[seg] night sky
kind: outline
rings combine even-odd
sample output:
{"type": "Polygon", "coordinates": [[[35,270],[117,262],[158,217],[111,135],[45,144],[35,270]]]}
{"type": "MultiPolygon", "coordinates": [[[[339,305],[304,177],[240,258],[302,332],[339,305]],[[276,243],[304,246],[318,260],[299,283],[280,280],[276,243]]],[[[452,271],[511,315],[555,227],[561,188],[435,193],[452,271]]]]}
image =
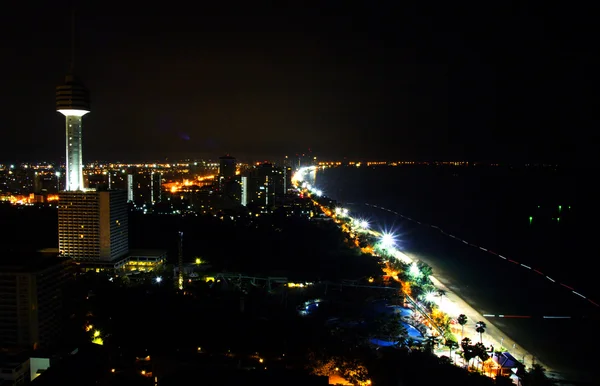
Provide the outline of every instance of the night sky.
{"type": "MultiPolygon", "coordinates": [[[[258,1],[196,2],[143,2],[81,1],[76,3],[76,73],[91,91],[92,113],[84,118],[84,160],[143,160],[191,157],[214,157],[227,153],[243,158],[289,155],[310,150],[322,158],[433,159],[564,161],[590,156],[598,127],[596,86],[598,66],[593,13],[574,2],[555,5],[527,2],[479,2],[484,4],[453,2],[314,1],[276,2],[276,6],[258,1]]],[[[69,69],[70,47],[70,6],[68,1],[34,2],[5,3],[0,18],[2,48],[3,98],[0,107],[0,161],[64,159],[64,118],[55,111],[55,89],[69,69]]]]}

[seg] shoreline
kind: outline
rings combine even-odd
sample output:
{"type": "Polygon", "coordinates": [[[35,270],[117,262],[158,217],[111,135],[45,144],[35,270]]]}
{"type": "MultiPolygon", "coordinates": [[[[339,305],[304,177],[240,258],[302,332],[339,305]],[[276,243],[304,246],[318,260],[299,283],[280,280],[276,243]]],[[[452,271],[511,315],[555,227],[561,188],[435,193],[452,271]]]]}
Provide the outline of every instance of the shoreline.
{"type": "MultiPolygon", "coordinates": [[[[532,280],[527,271],[517,272],[510,265],[503,266],[485,259],[484,267],[476,268],[482,256],[477,256],[477,249],[457,251],[449,239],[436,243],[429,234],[420,234],[432,230],[415,220],[409,219],[411,225],[402,229],[401,237],[416,240],[407,242],[405,255],[413,260],[422,260],[432,267],[437,286],[457,298],[467,312],[448,313],[454,319],[460,313],[472,316],[465,328],[465,335],[478,342],[480,337],[474,330],[474,323],[480,320],[488,324],[482,339],[488,347],[491,342],[496,350],[500,347],[499,341],[518,360],[530,368],[533,363],[543,366],[549,379],[564,384],[598,384],[597,376],[593,373],[593,350],[578,351],[580,343],[569,342],[562,350],[563,343],[554,344],[554,334],[562,330],[575,331],[581,326],[594,329],[592,318],[586,319],[587,309],[578,304],[558,287],[547,289],[553,284],[532,280]],[[572,322],[541,322],[541,315],[575,315],[572,322]],[[528,320],[497,318],[483,318],[484,314],[497,314],[502,311],[508,314],[535,316],[528,320]],[[493,265],[491,271],[498,274],[489,289],[484,275],[480,275],[481,269],[488,269],[493,265]],[[503,290],[502,286],[508,287],[510,295],[518,292],[519,301],[512,301],[503,290]],[[541,298],[528,288],[530,279],[534,291],[541,291],[541,298]],[[524,347],[515,342],[525,343],[524,347]],[[569,352],[580,353],[572,356],[569,352]],[[576,357],[584,355],[581,359],[576,357]]],[[[337,204],[350,208],[353,217],[375,220],[373,228],[388,230],[396,227],[398,222],[404,223],[407,218],[379,205],[389,204],[395,210],[402,210],[389,203],[397,197],[383,197],[366,194],[345,193],[337,204]],[[377,205],[369,204],[376,201],[377,205]]],[[[340,174],[324,174],[311,183],[321,181],[325,190],[339,184],[340,174]]],[[[460,341],[460,328],[454,332],[460,341]]],[[[354,185],[346,183],[347,188],[354,185]]],[[[413,211],[413,215],[417,218],[417,213],[413,211]]]]}
{"type": "MultiPolygon", "coordinates": [[[[434,274],[429,277],[433,285],[438,289],[445,291],[444,298],[435,302],[440,309],[453,319],[455,319],[461,314],[465,314],[468,319],[465,329],[464,337],[468,337],[474,342],[479,342],[479,336],[473,332],[476,323],[482,321],[486,323],[486,331],[482,336],[483,343],[487,346],[491,345],[495,348],[505,347],[510,354],[524,365],[526,369],[531,369],[534,364],[541,365],[545,370],[546,376],[552,381],[564,380],[560,373],[540,361],[531,353],[506,334],[486,317],[467,302],[455,291],[450,289],[451,281],[446,277],[441,274],[435,275],[435,272],[440,272],[435,265],[427,259],[426,263],[431,266],[434,274]],[[514,347],[511,351],[510,347],[514,347]]],[[[411,263],[420,260],[416,255],[402,251],[397,250],[395,257],[396,259],[411,263]]],[[[373,231],[368,232],[378,235],[380,233],[373,231]]],[[[459,346],[463,337],[461,337],[458,342],[459,346]]]]}
{"type": "MultiPolygon", "coordinates": [[[[492,345],[496,348],[504,347],[529,370],[535,364],[541,365],[545,370],[546,376],[552,381],[564,381],[565,379],[559,370],[549,367],[543,362],[539,360],[525,348],[494,324],[494,322],[484,316],[466,301],[464,300],[458,292],[449,288],[453,282],[444,276],[434,272],[438,272],[434,264],[431,264],[428,258],[426,263],[432,266],[434,273],[430,278],[433,285],[437,288],[445,291],[445,295],[441,301],[436,301],[437,305],[453,319],[457,318],[459,314],[465,314],[468,319],[465,329],[464,337],[468,337],[475,342],[479,342],[479,337],[474,331],[475,325],[478,321],[482,321],[486,323],[486,331],[483,335],[482,340],[486,346],[492,345]],[[447,312],[449,309],[454,311],[447,312]]],[[[417,256],[411,253],[401,252],[414,261],[421,260],[417,256]]],[[[459,346],[462,338],[457,336],[459,346]]],[[[455,286],[460,283],[454,283],[455,286]]]]}
{"type": "MultiPolygon", "coordinates": [[[[486,323],[486,331],[483,335],[483,341],[486,346],[492,345],[496,348],[504,347],[518,360],[524,358],[526,359],[522,362],[527,368],[531,368],[533,364],[537,364],[541,365],[545,368],[548,375],[555,372],[541,362],[535,359],[532,354],[521,346],[481,314],[465,301],[457,294],[451,290],[439,279],[434,276],[430,276],[431,281],[436,288],[446,291],[442,302],[449,302],[468,318],[468,322],[465,326],[465,337],[469,338],[474,342],[480,341],[478,335],[469,330],[474,330],[475,325],[478,321],[482,321],[486,323]],[[509,350],[515,344],[516,350],[509,350]],[[503,337],[498,340],[498,336],[503,337]]],[[[454,319],[458,316],[449,315],[454,319]]]]}
{"type": "MultiPolygon", "coordinates": [[[[468,319],[465,329],[464,337],[468,337],[474,342],[479,342],[479,335],[475,331],[475,322],[482,321],[486,323],[486,330],[481,339],[486,346],[494,345],[494,350],[503,347],[529,370],[536,364],[542,366],[545,370],[546,375],[550,381],[557,381],[563,384],[570,384],[570,382],[579,382],[572,378],[581,378],[569,376],[570,371],[561,371],[554,367],[549,367],[546,363],[539,360],[528,350],[519,344],[496,325],[499,321],[493,322],[483,316],[483,312],[476,310],[477,301],[474,306],[463,299],[469,299],[468,295],[462,294],[460,290],[461,282],[457,280],[449,280],[450,276],[440,269],[437,264],[431,264],[430,261],[435,259],[423,258],[417,254],[408,253],[397,250],[396,259],[414,261],[421,260],[429,264],[433,269],[434,273],[431,277],[432,284],[437,288],[446,291],[442,301],[454,308],[454,312],[445,311],[449,307],[439,307],[454,320],[460,314],[465,314],[468,319]],[[448,287],[456,289],[452,290],[448,287]]],[[[393,214],[398,214],[374,205],[353,202],[346,205],[364,207],[359,212],[372,212],[376,209],[382,209],[393,214]]],[[[458,333],[457,338],[459,345],[462,338],[458,333]]],[[[368,232],[379,233],[370,230],[368,232]]]]}

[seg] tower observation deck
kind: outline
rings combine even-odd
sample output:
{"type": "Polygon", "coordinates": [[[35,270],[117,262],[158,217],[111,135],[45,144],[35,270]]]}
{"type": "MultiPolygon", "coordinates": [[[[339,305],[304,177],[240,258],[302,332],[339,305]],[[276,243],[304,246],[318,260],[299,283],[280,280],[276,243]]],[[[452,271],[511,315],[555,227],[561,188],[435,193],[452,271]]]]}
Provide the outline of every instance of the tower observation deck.
{"type": "Polygon", "coordinates": [[[66,126],[66,191],[82,191],[84,188],[83,184],[82,141],[82,117],[86,114],[90,112],[90,101],[88,91],[82,83],[77,81],[75,77],[71,75],[67,75],[64,84],[56,88],[56,110],[65,116],[66,126]]]}

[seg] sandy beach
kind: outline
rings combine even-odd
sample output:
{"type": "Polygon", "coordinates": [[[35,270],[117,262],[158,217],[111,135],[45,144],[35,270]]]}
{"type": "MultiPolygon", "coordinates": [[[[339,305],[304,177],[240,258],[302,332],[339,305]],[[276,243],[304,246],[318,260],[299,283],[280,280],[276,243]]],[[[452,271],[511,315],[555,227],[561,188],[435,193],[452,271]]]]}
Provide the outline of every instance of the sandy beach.
{"type": "MultiPolygon", "coordinates": [[[[435,264],[430,264],[434,271],[434,275],[429,277],[435,287],[444,291],[444,296],[435,300],[439,307],[452,318],[456,318],[461,314],[466,315],[468,319],[467,323],[464,327],[464,337],[468,337],[475,342],[479,341],[479,336],[475,331],[475,324],[480,321],[486,322],[486,330],[482,337],[483,342],[487,348],[491,345],[496,349],[504,346],[514,357],[525,365],[527,369],[531,368],[533,364],[538,364],[545,367],[547,376],[551,379],[558,380],[565,379],[558,372],[539,360],[525,348],[509,336],[494,324],[494,320],[485,317],[467,302],[460,297],[456,292],[449,288],[451,284],[448,278],[439,275],[435,276],[435,264]]],[[[417,257],[408,253],[403,253],[413,261],[419,260],[417,257]]],[[[457,336],[460,345],[461,336],[457,336]]]]}
{"type": "Polygon", "coordinates": [[[436,288],[444,290],[445,294],[443,298],[437,302],[443,310],[447,310],[451,312],[449,315],[454,318],[461,314],[467,315],[468,321],[464,328],[465,332],[464,337],[468,337],[475,342],[479,341],[479,337],[475,330],[475,324],[481,320],[486,323],[486,332],[482,335],[483,343],[487,346],[493,345],[496,350],[503,346],[517,359],[523,362],[528,369],[535,363],[542,365],[546,369],[549,376],[555,376],[553,370],[549,368],[544,364],[535,359],[533,355],[494,325],[493,321],[485,317],[477,311],[444,284],[437,278],[432,275],[431,280],[436,288]]]}

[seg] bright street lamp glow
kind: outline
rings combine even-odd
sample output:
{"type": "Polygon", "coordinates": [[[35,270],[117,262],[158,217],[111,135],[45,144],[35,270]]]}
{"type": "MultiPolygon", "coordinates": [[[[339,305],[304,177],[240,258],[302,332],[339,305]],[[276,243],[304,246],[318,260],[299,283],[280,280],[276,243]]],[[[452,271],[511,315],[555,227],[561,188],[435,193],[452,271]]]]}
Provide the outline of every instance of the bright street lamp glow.
{"type": "Polygon", "coordinates": [[[368,221],[364,220],[360,220],[362,221],[359,221],[359,226],[364,229],[369,229],[369,225],[368,221]]]}
{"type": "Polygon", "coordinates": [[[162,277],[159,276],[155,278],[156,283],[161,283],[162,281],[162,277]]]}
{"type": "Polygon", "coordinates": [[[396,242],[394,237],[393,234],[387,233],[383,233],[380,240],[383,248],[393,248],[396,242]]]}
{"type": "Polygon", "coordinates": [[[427,293],[425,297],[426,301],[433,303],[435,303],[436,297],[437,294],[433,291],[431,291],[427,293]]]}
{"type": "Polygon", "coordinates": [[[409,269],[409,273],[412,277],[416,279],[421,277],[422,275],[418,266],[416,262],[413,262],[410,267],[409,269]]]}
{"type": "Polygon", "coordinates": [[[347,208],[343,208],[342,211],[343,215],[346,216],[347,216],[349,212],[347,208]]]}
{"type": "Polygon", "coordinates": [[[340,214],[342,213],[342,209],[340,208],[335,208],[335,213],[339,215],[340,214]]]}

